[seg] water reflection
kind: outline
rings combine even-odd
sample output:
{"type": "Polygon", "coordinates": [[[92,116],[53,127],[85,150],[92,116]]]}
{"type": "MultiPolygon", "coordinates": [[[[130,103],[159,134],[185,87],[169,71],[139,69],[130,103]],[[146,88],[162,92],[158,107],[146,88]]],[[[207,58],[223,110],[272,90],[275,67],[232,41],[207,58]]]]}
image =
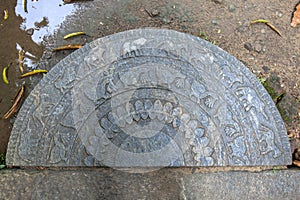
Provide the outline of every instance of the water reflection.
{"type": "Polygon", "coordinates": [[[41,43],[44,37],[53,34],[55,30],[64,20],[70,14],[75,11],[75,4],[64,4],[62,0],[45,0],[33,1],[27,0],[27,12],[25,12],[24,7],[23,0],[17,0],[17,4],[15,8],[16,15],[21,16],[24,20],[21,25],[21,29],[26,30],[28,34],[32,34],[32,40],[37,43],[41,43]]]}
{"type": "Polygon", "coordinates": [[[27,93],[35,86],[35,84],[41,77],[34,77],[37,81],[35,81],[30,77],[22,80],[18,78],[22,73],[20,69],[20,59],[21,61],[25,72],[31,71],[41,60],[42,55],[45,50],[43,40],[45,36],[52,35],[55,31],[65,19],[69,15],[74,11],[77,5],[71,4],[63,4],[62,0],[39,0],[38,2],[30,0],[27,0],[27,14],[24,10],[23,5],[23,0],[12,1],[10,0],[1,0],[1,13],[5,9],[7,9],[9,14],[9,18],[1,23],[0,30],[0,43],[1,47],[0,52],[1,57],[0,62],[0,71],[2,72],[3,68],[10,65],[7,75],[9,80],[9,84],[5,84],[1,79],[0,83],[0,153],[5,153],[9,137],[15,117],[14,116],[6,120],[1,119],[1,118],[9,109],[12,105],[12,101],[14,98],[21,85],[25,84],[27,93]],[[19,55],[21,50],[24,54],[22,60],[19,55]]]}

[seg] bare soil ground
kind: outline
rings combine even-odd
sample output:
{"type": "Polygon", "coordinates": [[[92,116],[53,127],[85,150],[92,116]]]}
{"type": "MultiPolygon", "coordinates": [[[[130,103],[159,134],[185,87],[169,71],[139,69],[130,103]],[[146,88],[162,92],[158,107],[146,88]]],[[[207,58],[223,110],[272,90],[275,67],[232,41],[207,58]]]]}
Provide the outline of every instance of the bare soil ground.
{"type": "MultiPolygon", "coordinates": [[[[119,1],[115,0],[107,1],[96,0],[84,2],[76,1],[78,10],[71,16],[67,18],[53,35],[45,37],[41,46],[34,43],[26,31],[20,30],[21,18],[14,15],[15,4],[7,0],[0,2],[1,8],[7,6],[11,14],[10,23],[5,24],[0,27],[0,69],[9,64],[17,65],[18,54],[15,48],[15,43],[20,42],[24,48],[34,53],[41,61],[54,64],[71,52],[65,52],[53,54],[50,49],[61,42],[58,36],[75,27],[83,31],[89,32],[90,37],[77,37],[77,42],[85,43],[101,37],[125,30],[144,27],[156,27],[176,30],[201,37],[217,45],[234,56],[245,64],[262,82],[276,103],[286,125],[287,133],[291,140],[292,148],[295,158],[300,159],[300,34],[300,25],[294,29],[290,24],[293,12],[299,0],[284,1],[280,0],[269,1],[263,0],[163,0],[146,1],[130,0],[119,1]],[[271,23],[282,33],[281,37],[269,27],[261,23],[250,25],[250,20],[265,19],[271,23]],[[85,19],[87,23],[79,23],[75,26],[75,22],[79,17],[85,19]],[[93,23],[89,23],[90,16],[94,18],[93,23]],[[97,7],[97,13],[92,9],[97,7]]],[[[17,79],[18,73],[13,68],[10,72],[11,85],[7,86],[1,80],[0,87],[0,115],[4,114],[11,104],[10,102],[19,87],[21,81],[17,79]]],[[[0,152],[5,153],[12,121],[0,120],[0,152]]],[[[32,89],[36,81],[25,83],[32,89]]]]}

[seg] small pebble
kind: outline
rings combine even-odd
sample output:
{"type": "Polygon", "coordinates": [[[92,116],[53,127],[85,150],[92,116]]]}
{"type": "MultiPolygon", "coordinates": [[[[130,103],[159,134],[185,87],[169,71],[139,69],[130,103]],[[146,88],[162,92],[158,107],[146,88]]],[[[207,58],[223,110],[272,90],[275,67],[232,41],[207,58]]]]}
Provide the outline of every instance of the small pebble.
{"type": "Polygon", "coordinates": [[[242,25],[240,26],[239,26],[237,30],[239,31],[237,32],[243,33],[248,31],[248,27],[243,25],[242,25]]]}
{"type": "Polygon", "coordinates": [[[151,12],[152,16],[154,17],[159,15],[159,11],[155,9],[154,8],[151,12]]]}
{"type": "Polygon", "coordinates": [[[33,36],[34,30],[33,28],[29,28],[31,29],[27,29],[26,32],[27,34],[31,36],[32,34],[33,36]]]}
{"type": "Polygon", "coordinates": [[[279,18],[283,16],[283,14],[281,12],[277,11],[275,12],[276,16],[280,17],[279,18]]]}
{"type": "Polygon", "coordinates": [[[270,69],[269,67],[265,66],[264,66],[261,68],[265,71],[264,72],[268,73],[270,69]]]}
{"type": "Polygon", "coordinates": [[[257,43],[254,45],[254,50],[258,53],[260,53],[261,52],[263,47],[262,46],[261,44],[257,43]]]}
{"type": "Polygon", "coordinates": [[[230,4],[228,7],[229,12],[234,12],[236,10],[236,6],[234,4],[230,4]]]}
{"type": "Polygon", "coordinates": [[[244,45],[244,49],[245,47],[248,51],[252,51],[253,49],[251,43],[245,43],[244,45]]]}
{"type": "Polygon", "coordinates": [[[211,22],[212,24],[217,25],[218,23],[219,22],[215,19],[214,18],[211,22]]]}
{"type": "Polygon", "coordinates": [[[222,4],[223,2],[223,0],[211,0],[215,3],[222,4]]]}
{"type": "Polygon", "coordinates": [[[164,18],[162,19],[163,23],[167,24],[171,23],[171,20],[167,18],[164,18]]]}

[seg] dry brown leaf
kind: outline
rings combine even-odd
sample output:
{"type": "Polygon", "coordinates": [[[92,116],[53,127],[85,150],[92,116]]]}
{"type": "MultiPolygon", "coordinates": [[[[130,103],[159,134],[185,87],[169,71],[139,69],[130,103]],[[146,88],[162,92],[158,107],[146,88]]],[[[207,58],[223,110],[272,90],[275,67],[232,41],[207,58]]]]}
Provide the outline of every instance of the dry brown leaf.
{"type": "Polygon", "coordinates": [[[19,106],[19,105],[21,102],[23,95],[24,97],[25,86],[22,86],[20,90],[19,90],[17,95],[16,96],[15,100],[11,108],[7,111],[3,117],[3,119],[7,119],[11,117],[16,111],[19,106]]]}
{"type": "Polygon", "coordinates": [[[293,163],[295,165],[299,167],[300,167],[300,161],[296,160],[294,160],[293,163]]]}
{"type": "Polygon", "coordinates": [[[299,3],[296,7],[296,11],[294,12],[291,24],[292,27],[296,27],[299,23],[300,25],[300,5],[299,3]]]}

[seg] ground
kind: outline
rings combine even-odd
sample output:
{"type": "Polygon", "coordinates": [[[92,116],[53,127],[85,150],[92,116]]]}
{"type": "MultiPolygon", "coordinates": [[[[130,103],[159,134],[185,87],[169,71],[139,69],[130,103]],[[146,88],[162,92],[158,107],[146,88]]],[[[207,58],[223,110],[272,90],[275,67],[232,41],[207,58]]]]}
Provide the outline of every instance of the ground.
{"type": "MultiPolygon", "coordinates": [[[[107,1],[96,0],[92,1],[77,1],[71,4],[65,4],[59,0],[52,1],[48,6],[45,0],[36,2],[28,1],[28,14],[23,11],[23,1],[14,2],[6,0],[0,2],[0,11],[8,8],[9,18],[1,21],[0,32],[0,69],[10,65],[8,71],[9,85],[0,81],[0,113],[2,117],[12,104],[11,102],[21,85],[25,83],[27,89],[25,97],[43,75],[25,79],[17,79],[20,75],[17,43],[27,52],[34,56],[25,55],[24,70],[29,71],[33,68],[48,69],[73,51],[52,52],[53,48],[60,45],[77,43],[84,44],[98,38],[129,29],[145,27],[155,27],[172,29],[198,36],[211,42],[233,55],[247,66],[260,80],[272,97],[278,108],[286,125],[287,133],[291,139],[292,152],[297,152],[300,147],[300,67],[300,25],[294,29],[290,25],[292,14],[299,0],[284,1],[278,0],[271,1],[261,0],[171,0],[149,1],[127,0],[119,1],[115,0],[107,1]],[[65,41],[62,39],[63,35],[74,31],[85,31],[89,36],[80,36],[74,39],[65,41]],[[282,37],[265,24],[261,23],[250,25],[250,21],[256,19],[266,19],[281,32],[282,37]],[[61,18],[55,18],[53,12],[61,18]]],[[[14,120],[13,116],[10,120],[0,120],[0,153],[5,153],[8,140],[14,120]]],[[[294,156],[300,160],[300,149],[299,154],[294,156]]]]}

